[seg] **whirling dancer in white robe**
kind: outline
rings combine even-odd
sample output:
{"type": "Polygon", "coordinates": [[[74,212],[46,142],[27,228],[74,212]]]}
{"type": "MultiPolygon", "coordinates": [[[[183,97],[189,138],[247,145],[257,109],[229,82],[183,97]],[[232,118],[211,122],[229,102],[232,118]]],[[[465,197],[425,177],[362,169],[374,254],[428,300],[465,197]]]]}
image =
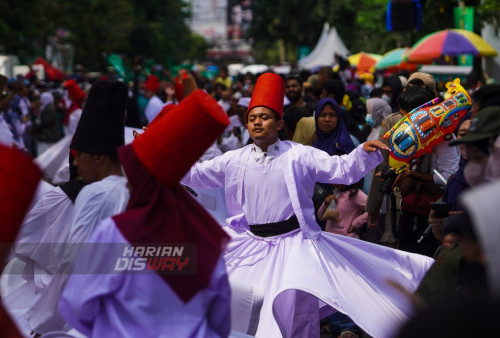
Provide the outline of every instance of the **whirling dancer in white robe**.
{"type": "Polygon", "coordinates": [[[255,143],[235,151],[230,151],[215,159],[195,165],[181,182],[187,186],[207,188],[225,187],[228,215],[226,230],[232,238],[224,256],[231,284],[255,285],[266,290],[256,337],[319,337],[319,319],[338,311],[347,314],[366,332],[375,337],[387,337],[413,310],[406,298],[387,284],[388,278],[413,291],[432,263],[430,258],[393,249],[321,231],[315,220],[312,199],[314,182],[349,185],[359,180],[383,160],[379,150],[387,150],[386,146],[377,141],[366,142],[346,156],[331,156],[320,150],[290,142],[278,140],[278,131],[282,128],[284,82],[277,74],[265,73],[258,78],[247,114],[247,128],[255,143]]]}
{"type": "Polygon", "coordinates": [[[131,188],[131,198],[125,212],[102,221],[90,237],[85,248],[81,250],[72,275],[67,283],[59,304],[60,312],[69,324],[88,336],[95,337],[227,337],[230,330],[230,291],[225,268],[221,253],[229,238],[219,225],[190,195],[178,182],[191,166],[224,129],[230,121],[215,100],[201,90],[197,90],[159,119],[154,121],[142,135],[138,136],[132,145],[119,148],[119,155],[131,188]],[[152,261],[164,261],[173,257],[178,260],[195,259],[182,268],[184,272],[177,274],[168,270],[150,270],[153,266],[152,261]],[[180,248],[186,252],[180,257],[166,253],[152,255],[147,253],[151,247],[156,252],[157,248],[168,249],[173,247],[180,248]],[[187,245],[196,245],[196,252],[189,255],[187,245]],[[133,259],[133,270],[129,271],[127,263],[133,259]],[[143,261],[142,270],[135,262],[143,261]],[[189,142],[189,149],[182,146],[189,142]]]}
{"type": "Polygon", "coordinates": [[[41,293],[40,297],[26,313],[26,318],[31,328],[38,333],[70,329],[58,312],[58,304],[62,291],[71,271],[79,249],[79,244],[84,242],[102,219],[123,212],[128,202],[129,194],[117,154],[117,149],[124,144],[124,129],[125,111],[127,99],[127,88],[123,83],[116,81],[98,81],[92,86],[73,140],[69,147],[76,152],[74,164],[77,168],[79,176],[89,184],[81,190],[75,202],[72,221],[68,223],[63,231],[67,232],[67,244],[64,250],[64,257],[58,257],[56,270],[46,288],[41,293]]]}

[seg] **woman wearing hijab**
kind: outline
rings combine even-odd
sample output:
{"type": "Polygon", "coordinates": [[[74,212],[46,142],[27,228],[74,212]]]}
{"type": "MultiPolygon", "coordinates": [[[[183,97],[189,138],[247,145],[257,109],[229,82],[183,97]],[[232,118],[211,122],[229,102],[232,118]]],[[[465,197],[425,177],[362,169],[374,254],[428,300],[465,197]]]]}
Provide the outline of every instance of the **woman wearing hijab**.
{"type": "MultiPolygon", "coordinates": [[[[349,134],[346,126],[343,120],[342,112],[336,101],[330,98],[323,98],[316,104],[314,117],[316,129],[315,136],[313,140],[313,147],[325,151],[331,156],[348,154],[356,148],[349,134]]],[[[316,220],[322,229],[325,229],[326,222],[317,217],[318,211],[327,196],[333,194],[333,185],[317,182],[314,188],[313,201],[315,212],[316,220]]]]}
{"type": "Polygon", "coordinates": [[[386,117],[393,112],[389,104],[384,100],[380,98],[371,98],[366,101],[367,109],[366,123],[372,127],[371,131],[366,140],[378,140],[382,121],[386,117]]]}
{"type": "Polygon", "coordinates": [[[326,152],[331,156],[349,154],[355,147],[355,146],[349,134],[346,126],[343,120],[342,111],[336,102],[330,98],[324,98],[317,103],[315,110],[316,138],[313,142],[313,147],[320,149],[326,152]]]}
{"type": "Polygon", "coordinates": [[[41,105],[40,109],[41,113],[39,122],[34,126],[33,131],[37,141],[37,155],[40,155],[61,138],[60,127],[58,123],[57,111],[54,105],[54,96],[49,92],[43,92],[40,97],[41,105]]]}
{"type": "MultiPolygon", "coordinates": [[[[349,154],[355,147],[347,128],[344,122],[341,109],[333,99],[329,98],[324,98],[317,103],[315,110],[316,134],[316,138],[313,143],[313,147],[323,150],[331,156],[349,154]]],[[[339,331],[352,333],[358,329],[348,316],[341,314],[337,317],[329,317],[329,323],[333,325],[338,325],[343,328],[339,331]]],[[[317,183],[315,186],[315,193],[313,196],[313,202],[315,206],[315,217],[318,216],[318,211],[325,200],[325,197],[317,192],[322,188],[331,194],[334,188],[328,184],[317,183]]],[[[326,221],[321,220],[317,217],[317,221],[321,226],[326,225],[326,221]]]]}

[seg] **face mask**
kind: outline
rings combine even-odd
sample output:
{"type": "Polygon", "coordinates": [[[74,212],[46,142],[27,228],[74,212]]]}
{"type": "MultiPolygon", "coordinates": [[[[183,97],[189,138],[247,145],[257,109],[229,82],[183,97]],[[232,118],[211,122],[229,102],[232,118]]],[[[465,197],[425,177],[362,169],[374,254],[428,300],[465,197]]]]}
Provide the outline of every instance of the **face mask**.
{"type": "Polygon", "coordinates": [[[367,114],[366,116],[366,120],[365,118],[367,125],[372,126],[373,126],[374,122],[373,123],[373,118],[371,114],[367,114]]]}
{"type": "Polygon", "coordinates": [[[470,161],[466,164],[464,171],[464,174],[466,182],[472,187],[476,186],[484,182],[485,180],[485,172],[486,164],[481,164],[476,162],[470,161]]]}
{"type": "Polygon", "coordinates": [[[382,99],[385,100],[389,105],[391,101],[391,98],[388,96],[384,94],[383,96],[382,94],[382,99]]]}

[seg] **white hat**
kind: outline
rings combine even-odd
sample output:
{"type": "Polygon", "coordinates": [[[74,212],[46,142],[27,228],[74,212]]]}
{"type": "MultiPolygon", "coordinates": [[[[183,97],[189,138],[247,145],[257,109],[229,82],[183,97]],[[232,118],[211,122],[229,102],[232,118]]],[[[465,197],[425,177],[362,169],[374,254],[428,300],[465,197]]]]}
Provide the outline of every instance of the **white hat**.
{"type": "Polygon", "coordinates": [[[398,77],[400,80],[403,88],[407,86],[407,82],[408,82],[407,78],[403,76],[398,76],[398,77]]]}
{"type": "Polygon", "coordinates": [[[250,103],[251,98],[249,97],[243,97],[239,99],[237,104],[238,106],[242,106],[248,108],[250,103]]]}
{"type": "Polygon", "coordinates": [[[7,145],[5,146],[11,147],[15,142],[12,131],[10,129],[9,125],[5,122],[1,116],[0,117],[0,144],[7,145]]]}
{"type": "Polygon", "coordinates": [[[241,92],[236,92],[232,95],[232,99],[237,100],[239,100],[242,96],[241,92]]]}

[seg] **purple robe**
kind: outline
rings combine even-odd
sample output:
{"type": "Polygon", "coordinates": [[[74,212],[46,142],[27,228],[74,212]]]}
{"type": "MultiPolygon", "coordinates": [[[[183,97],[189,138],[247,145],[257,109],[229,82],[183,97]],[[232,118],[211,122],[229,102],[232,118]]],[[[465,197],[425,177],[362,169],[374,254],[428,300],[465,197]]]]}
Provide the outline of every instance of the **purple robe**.
{"type": "MultiPolygon", "coordinates": [[[[380,152],[366,153],[360,145],[348,155],[337,157],[317,149],[289,142],[277,141],[278,151],[273,160],[281,172],[289,192],[271,200],[265,193],[257,197],[263,222],[271,217],[266,213],[273,213],[273,205],[290,203],[299,222],[300,229],[281,235],[264,238],[251,234],[245,215],[244,194],[245,179],[253,176],[245,173],[250,167],[247,161],[254,161],[252,145],[225,154],[210,161],[196,164],[183,179],[182,183],[192,187],[213,188],[225,187],[228,216],[226,231],[233,237],[224,256],[231,284],[255,285],[265,291],[256,337],[319,337],[319,319],[337,311],[347,314],[369,334],[375,337],[389,336],[412,312],[411,305],[406,298],[386,283],[387,279],[392,279],[410,291],[414,290],[433,262],[430,258],[338,235],[322,232],[315,220],[312,199],[314,182],[325,182],[349,185],[359,180],[383,160],[380,152]]],[[[274,185],[265,175],[260,175],[256,185],[274,185]]]]}
{"type": "Polygon", "coordinates": [[[94,274],[72,274],[67,283],[59,303],[59,312],[70,325],[89,337],[227,337],[230,330],[229,310],[230,292],[225,267],[221,258],[213,272],[209,286],[196,294],[188,303],[184,303],[161,277],[155,272],[136,273],[132,272],[112,273],[95,269],[102,269],[102,266],[96,266],[96,262],[111,262],[116,257],[112,254],[113,250],[103,247],[114,245],[108,243],[128,243],[110,217],[101,222],[88,239],[86,243],[104,243],[89,254],[89,250],[82,249],[75,265],[75,271],[98,271],[94,274]]]}

